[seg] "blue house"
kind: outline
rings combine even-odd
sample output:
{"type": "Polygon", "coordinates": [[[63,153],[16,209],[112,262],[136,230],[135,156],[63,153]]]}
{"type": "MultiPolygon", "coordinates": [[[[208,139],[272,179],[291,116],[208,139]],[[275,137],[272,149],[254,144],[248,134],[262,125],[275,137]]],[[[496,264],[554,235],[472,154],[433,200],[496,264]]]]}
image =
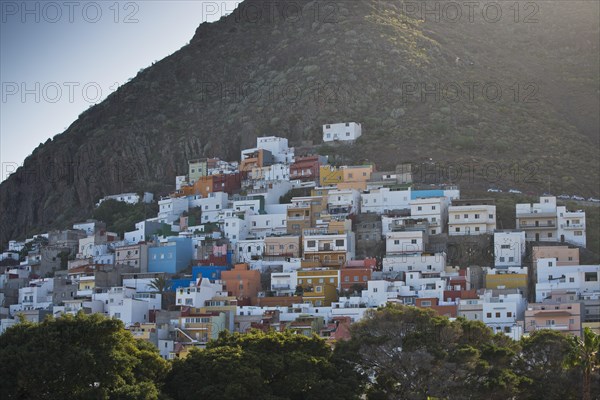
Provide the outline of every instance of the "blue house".
{"type": "Polygon", "coordinates": [[[157,247],[152,247],[148,249],[148,272],[162,272],[174,274],[186,269],[191,263],[193,255],[192,246],[192,242],[190,238],[174,237],[170,237],[166,243],[162,243],[157,247]]]}
{"type": "Polygon", "coordinates": [[[190,278],[182,278],[180,279],[171,279],[170,282],[170,286],[169,290],[175,292],[180,288],[185,288],[189,287],[192,282],[194,282],[194,280],[190,278]]]}
{"type": "Polygon", "coordinates": [[[197,266],[192,268],[192,274],[194,281],[199,277],[205,278],[211,280],[209,281],[220,280],[221,278],[221,272],[226,271],[232,269],[228,266],[197,266]]]}

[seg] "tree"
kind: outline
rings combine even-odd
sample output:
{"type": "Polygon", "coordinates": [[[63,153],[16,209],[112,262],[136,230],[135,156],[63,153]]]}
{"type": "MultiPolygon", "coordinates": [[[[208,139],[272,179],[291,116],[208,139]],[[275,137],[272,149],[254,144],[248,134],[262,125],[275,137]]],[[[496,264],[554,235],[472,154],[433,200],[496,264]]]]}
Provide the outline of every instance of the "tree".
{"type": "Polygon", "coordinates": [[[521,383],[522,398],[542,398],[549,399],[553,398],[568,399],[576,399],[580,398],[579,392],[573,382],[576,378],[569,366],[569,356],[573,350],[572,344],[568,337],[558,332],[550,330],[536,330],[530,336],[521,338],[521,344],[522,348],[517,365],[517,370],[524,378],[521,383]]]}
{"type": "Polygon", "coordinates": [[[81,313],[75,316],[68,315],[57,319],[50,318],[39,324],[22,322],[8,329],[0,338],[0,395],[1,399],[66,399],[70,398],[87,399],[157,399],[162,381],[168,370],[168,365],[151,345],[134,339],[119,320],[107,318],[98,314],[88,316],[81,313]]]}
{"type": "Polygon", "coordinates": [[[171,297],[171,284],[170,280],[163,275],[162,275],[155,278],[150,282],[149,287],[161,295],[161,309],[167,309],[170,304],[171,297]]]}
{"type": "Polygon", "coordinates": [[[519,379],[511,370],[515,356],[516,344],[505,337],[493,334],[486,326],[479,322],[471,322],[461,319],[451,322],[433,311],[404,306],[389,305],[380,309],[367,312],[366,318],[351,328],[352,336],[349,346],[354,347],[358,360],[349,359],[367,376],[372,377],[367,389],[368,399],[426,399],[430,397],[457,399],[506,399],[514,396],[519,379]]]}
{"type": "MultiPolygon", "coordinates": [[[[600,368],[600,336],[594,333],[590,328],[585,327],[582,338],[575,336],[571,337],[572,351],[569,355],[569,359],[571,366],[581,367],[582,381],[583,400],[591,400],[592,388],[592,378],[600,368]]],[[[600,388],[596,388],[596,395],[600,397],[600,388]]]]}
{"type": "Polygon", "coordinates": [[[290,333],[254,331],[246,335],[221,333],[218,340],[209,343],[204,350],[193,350],[185,360],[175,362],[165,385],[165,391],[175,399],[246,399],[335,400],[358,399],[360,392],[360,383],[357,377],[345,367],[337,364],[330,347],[321,339],[315,336],[307,337],[290,333]]]}

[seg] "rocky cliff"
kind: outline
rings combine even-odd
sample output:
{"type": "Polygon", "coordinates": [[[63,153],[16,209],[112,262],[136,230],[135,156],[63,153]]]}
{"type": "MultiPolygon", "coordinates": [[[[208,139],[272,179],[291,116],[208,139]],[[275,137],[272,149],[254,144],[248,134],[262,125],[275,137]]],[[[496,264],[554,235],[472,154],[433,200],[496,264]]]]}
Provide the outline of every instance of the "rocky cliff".
{"type": "Polygon", "coordinates": [[[293,144],[305,140],[321,141],[321,125],[328,122],[362,121],[364,136],[345,157],[349,160],[371,159],[386,168],[400,161],[420,162],[432,158],[438,167],[459,166],[464,175],[454,178],[460,185],[494,185],[598,195],[598,37],[598,1],[544,2],[499,3],[501,16],[484,1],[473,8],[452,9],[444,2],[428,2],[426,14],[424,3],[368,0],[331,2],[326,0],[285,2],[245,0],[235,12],[215,23],[200,25],[190,43],[176,53],[147,68],[98,105],[84,112],[66,131],[36,148],[20,169],[0,185],[0,242],[67,223],[89,215],[94,203],[103,195],[132,190],[166,191],[173,186],[175,175],[186,173],[186,159],[208,156],[237,160],[241,148],[253,146],[258,135],[287,136],[293,144]]]}

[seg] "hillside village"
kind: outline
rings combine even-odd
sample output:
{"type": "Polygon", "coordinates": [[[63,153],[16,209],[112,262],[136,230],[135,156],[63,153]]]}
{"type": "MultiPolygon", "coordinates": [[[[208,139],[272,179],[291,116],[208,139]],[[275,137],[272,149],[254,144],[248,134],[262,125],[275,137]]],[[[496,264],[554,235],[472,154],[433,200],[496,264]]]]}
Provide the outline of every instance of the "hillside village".
{"type": "MultiPolygon", "coordinates": [[[[222,331],[288,330],[305,335],[316,334],[332,342],[349,338],[349,326],[362,318],[365,311],[391,302],[431,309],[442,315],[480,321],[516,340],[538,329],[550,329],[580,337],[585,326],[600,334],[600,265],[580,265],[580,249],[586,246],[586,213],[558,205],[555,196],[543,196],[534,204],[516,204],[515,213],[516,230],[498,230],[494,199],[463,199],[457,185],[420,185],[413,182],[410,164],[399,164],[394,171],[378,171],[375,164],[331,166],[327,158],[289,147],[287,138],[259,137],[255,148],[242,150],[239,161],[228,162],[217,159],[189,160],[187,175],[177,176],[172,194],[158,199],[158,215],[138,222],[133,230],[121,235],[108,231],[106,223],[94,219],[75,224],[69,229],[37,235],[24,241],[13,240],[0,256],[3,265],[0,269],[0,333],[23,318],[37,322],[52,314],[101,313],[121,320],[136,338],[154,343],[164,359],[184,358],[193,347],[202,347],[222,331]],[[469,238],[465,264],[449,262],[450,243],[459,243],[469,238]],[[491,262],[477,264],[471,253],[489,254],[491,262]]],[[[351,122],[323,126],[323,141],[335,145],[353,142],[363,134],[361,124],[351,122]]],[[[155,201],[152,193],[122,193],[99,199],[98,208],[111,201],[135,204],[155,201]]]]}

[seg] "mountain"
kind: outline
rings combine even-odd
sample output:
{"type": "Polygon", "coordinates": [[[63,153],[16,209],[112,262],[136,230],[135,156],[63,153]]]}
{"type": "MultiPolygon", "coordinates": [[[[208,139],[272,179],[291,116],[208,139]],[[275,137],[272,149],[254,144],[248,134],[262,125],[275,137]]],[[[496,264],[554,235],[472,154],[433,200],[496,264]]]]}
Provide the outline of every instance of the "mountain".
{"type": "Polygon", "coordinates": [[[402,161],[420,162],[433,160],[435,172],[442,181],[449,165],[454,169],[454,181],[465,187],[499,186],[598,197],[599,177],[599,50],[599,2],[568,1],[478,3],[472,10],[460,3],[363,0],[332,2],[327,0],[284,2],[245,0],[235,12],[211,24],[201,24],[188,45],[144,70],[101,103],[84,112],[66,131],[36,148],[21,168],[0,185],[0,242],[54,227],[63,227],[74,220],[88,216],[95,202],[104,195],[127,191],[167,192],[174,184],[174,176],[185,173],[187,159],[209,156],[238,160],[240,149],[253,146],[257,136],[276,135],[288,137],[293,145],[309,140],[320,143],[322,123],[355,121],[363,123],[363,136],[353,148],[321,148],[348,161],[374,160],[383,169],[402,161]]]}

